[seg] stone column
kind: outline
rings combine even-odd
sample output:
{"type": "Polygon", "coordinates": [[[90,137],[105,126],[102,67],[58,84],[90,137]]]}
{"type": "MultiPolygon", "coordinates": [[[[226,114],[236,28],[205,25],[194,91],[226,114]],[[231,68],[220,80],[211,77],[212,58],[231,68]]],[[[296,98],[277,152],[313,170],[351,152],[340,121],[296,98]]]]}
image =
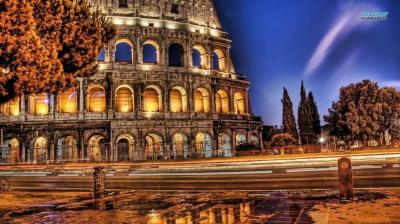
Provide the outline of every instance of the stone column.
{"type": "Polygon", "coordinates": [[[79,83],[78,92],[77,90],[79,98],[79,103],[78,107],[79,109],[79,113],[78,117],[79,119],[83,118],[83,114],[85,110],[84,99],[84,90],[83,81],[82,79],[78,79],[79,83]]]}

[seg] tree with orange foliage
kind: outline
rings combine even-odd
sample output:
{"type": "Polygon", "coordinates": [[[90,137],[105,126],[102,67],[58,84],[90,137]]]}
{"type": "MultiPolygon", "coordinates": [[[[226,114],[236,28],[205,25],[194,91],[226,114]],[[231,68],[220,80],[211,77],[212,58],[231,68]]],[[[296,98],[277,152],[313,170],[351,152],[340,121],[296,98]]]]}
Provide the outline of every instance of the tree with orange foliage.
{"type": "Polygon", "coordinates": [[[23,93],[28,94],[42,92],[48,92],[52,93],[71,86],[77,77],[88,77],[96,73],[97,67],[97,56],[103,47],[115,34],[115,29],[99,11],[93,9],[91,5],[85,0],[0,0],[0,103],[5,102],[18,96],[23,93]]]}

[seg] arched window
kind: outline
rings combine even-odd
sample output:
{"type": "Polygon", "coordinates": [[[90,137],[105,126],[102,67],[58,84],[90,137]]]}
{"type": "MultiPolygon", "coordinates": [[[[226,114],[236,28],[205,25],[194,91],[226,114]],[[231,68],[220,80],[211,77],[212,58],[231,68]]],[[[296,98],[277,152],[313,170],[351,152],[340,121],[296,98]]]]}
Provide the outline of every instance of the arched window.
{"type": "Polygon", "coordinates": [[[225,71],[226,69],[226,59],[224,53],[220,50],[218,49],[213,52],[213,69],[219,71],[225,71]]]}
{"type": "Polygon", "coordinates": [[[170,95],[170,108],[171,112],[176,113],[187,112],[187,95],[185,89],[184,89],[181,87],[175,87],[171,90],[170,95]]]}
{"type": "Polygon", "coordinates": [[[244,114],[246,113],[245,106],[245,99],[242,93],[240,92],[236,92],[234,95],[234,108],[235,114],[240,115],[244,114]]]}
{"type": "Polygon", "coordinates": [[[104,62],[106,59],[106,52],[104,48],[102,49],[101,50],[98,57],[98,61],[100,62],[104,62]]]}
{"type": "Polygon", "coordinates": [[[75,89],[73,88],[70,89],[60,93],[58,96],[58,112],[61,113],[76,113],[77,111],[78,102],[77,97],[77,93],[75,89]]]}
{"type": "Polygon", "coordinates": [[[227,92],[224,90],[219,90],[216,95],[216,112],[219,113],[229,113],[229,98],[227,92]]]}
{"type": "Polygon", "coordinates": [[[39,115],[47,115],[49,112],[49,94],[47,93],[42,93],[38,94],[34,94],[29,96],[29,112],[30,114],[39,115]]]}
{"type": "Polygon", "coordinates": [[[146,143],[145,152],[145,159],[150,160],[164,159],[163,158],[164,153],[163,150],[163,140],[159,135],[155,134],[148,134],[145,138],[146,143]]]}
{"type": "Polygon", "coordinates": [[[211,137],[209,134],[203,133],[198,133],[196,136],[195,143],[195,147],[197,156],[201,158],[211,158],[212,156],[212,150],[211,137]]]}
{"type": "Polygon", "coordinates": [[[205,48],[199,45],[194,45],[192,51],[192,65],[193,67],[205,69],[207,64],[207,60],[205,48]]]}
{"type": "Polygon", "coordinates": [[[198,113],[209,113],[210,111],[210,109],[209,94],[207,90],[203,88],[195,89],[194,96],[195,112],[198,113]]]}
{"type": "Polygon", "coordinates": [[[129,43],[125,42],[121,42],[117,44],[115,48],[115,62],[132,64],[133,62],[132,58],[133,54],[132,47],[129,43]]]}
{"type": "Polygon", "coordinates": [[[154,86],[150,86],[146,88],[144,92],[144,112],[161,112],[162,108],[162,96],[161,91],[158,87],[154,86]]]}
{"type": "Polygon", "coordinates": [[[95,85],[90,88],[89,89],[87,97],[87,106],[88,112],[98,112],[96,113],[102,112],[106,112],[106,96],[104,88],[100,86],[95,85]]]}
{"type": "Polygon", "coordinates": [[[143,63],[156,64],[158,63],[158,49],[156,45],[152,43],[148,42],[146,42],[143,46],[143,63]]]}
{"type": "Polygon", "coordinates": [[[9,163],[19,163],[20,161],[20,152],[19,141],[15,138],[10,139],[4,140],[3,145],[0,145],[0,149],[2,152],[0,156],[0,161],[6,161],[9,163]]]}
{"type": "Polygon", "coordinates": [[[184,63],[183,62],[183,58],[184,52],[183,47],[179,44],[174,43],[172,44],[171,44],[168,50],[169,58],[169,66],[174,67],[182,67],[184,63]]]}
{"type": "Polygon", "coordinates": [[[18,97],[8,102],[4,103],[0,105],[0,115],[3,116],[18,116],[20,113],[20,98],[18,97]]]}
{"type": "Polygon", "coordinates": [[[133,112],[134,108],[134,102],[133,93],[131,89],[127,87],[121,86],[123,87],[118,88],[116,92],[116,112],[120,112],[124,113],[129,112],[133,112]]]}
{"type": "Polygon", "coordinates": [[[249,142],[253,144],[258,146],[259,144],[259,140],[258,136],[257,136],[253,134],[252,134],[250,138],[250,141],[249,142]]]}
{"type": "Polygon", "coordinates": [[[122,134],[117,138],[116,143],[116,148],[117,160],[120,161],[125,161],[130,160],[134,161],[143,160],[143,153],[140,153],[140,151],[136,150],[135,145],[135,141],[133,137],[131,135],[127,134],[122,134]]]}

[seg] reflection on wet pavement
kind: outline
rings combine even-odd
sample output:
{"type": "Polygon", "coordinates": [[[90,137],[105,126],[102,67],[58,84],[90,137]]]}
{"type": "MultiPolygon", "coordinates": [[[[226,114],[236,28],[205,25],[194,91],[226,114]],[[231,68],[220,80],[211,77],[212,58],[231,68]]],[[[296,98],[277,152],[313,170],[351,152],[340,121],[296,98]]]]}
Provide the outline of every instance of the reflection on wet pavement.
{"type": "Polygon", "coordinates": [[[303,195],[278,192],[211,192],[207,193],[197,192],[130,192],[111,195],[95,200],[90,197],[82,197],[66,203],[47,206],[39,206],[8,214],[9,220],[18,223],[84,223],[89,222],[94,224],[99,223],[122,223],[155,224],[225,224],[248,223],[311,223],[311,220],[304,211],[312,206],[315,202],[304,200],[303,195]]]}

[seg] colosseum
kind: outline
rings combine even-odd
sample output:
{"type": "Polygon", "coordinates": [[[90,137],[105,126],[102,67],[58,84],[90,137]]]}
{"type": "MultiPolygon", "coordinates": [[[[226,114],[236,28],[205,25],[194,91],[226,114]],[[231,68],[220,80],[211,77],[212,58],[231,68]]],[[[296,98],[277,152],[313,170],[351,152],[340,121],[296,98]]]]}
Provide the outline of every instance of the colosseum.
{"type": "Polygon", "coordinates": [[[230,55],[231,42],[227,33],[223,31],[217,16],[212,0],[92,0],[93,4],[103,11],[117,27],[117,36],[106,45],[99,55],[99,70],[96,76],[80,80],[75,87],[57,94],[42,93],[23,96],[1,106],[0,128],[2,132],[1,162],[14,163],[98,162],[205,158],[234,156],[238,145],[247,142],[262,148],[262,119],[252,115],[249,100],[249,81],[243,76],[236,73],[230,55]]]}

